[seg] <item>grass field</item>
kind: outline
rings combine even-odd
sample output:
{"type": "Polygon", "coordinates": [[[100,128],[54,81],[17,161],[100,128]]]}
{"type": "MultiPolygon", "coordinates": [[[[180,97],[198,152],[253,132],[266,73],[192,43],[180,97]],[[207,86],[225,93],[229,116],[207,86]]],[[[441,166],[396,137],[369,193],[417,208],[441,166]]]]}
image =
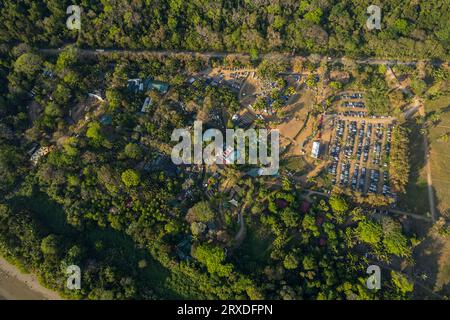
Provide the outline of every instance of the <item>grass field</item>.
{"type": "Polygon", "coordinates": [[[450,141],[439,141],[439,137],[445,134],[450,135],[450,93],[435,100],[430,101],[426,101],[426,106],[427,115],[430,115],[437,111],[441,112],[440,121],[429,129],[430,159],[432,180],[435,193],[437,209],[441,215],[446,214],[449,219],[450,203],[450,141]]]}
{"type": "Polygon", "coordinates": [[[312,166],[306,161],[304,157],[300,156],[293,156],[282,160],[281,165],[282,167],[287,169],[293,172],[295,175],[300,176],[305,174],[313,170],[313,166],[312,166]]]}

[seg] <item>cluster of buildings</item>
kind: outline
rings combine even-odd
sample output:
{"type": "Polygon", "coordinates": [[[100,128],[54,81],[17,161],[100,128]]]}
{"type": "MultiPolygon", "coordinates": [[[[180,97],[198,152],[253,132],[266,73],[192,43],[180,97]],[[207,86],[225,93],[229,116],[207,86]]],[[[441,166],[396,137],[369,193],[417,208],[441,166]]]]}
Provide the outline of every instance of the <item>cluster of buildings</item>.
{"type": "MultiPolygon", "coordinates": [[[[128,79],[127,89],[131,92],[136,93],[141,92],[143,93],[151,90],[155,90],[161,94],[166,94],[169,89],[169,84],[149,78],[143,80],[139,78],[134,79],[128,79]]],[[[152,99],[147,96],[140,111],[143,113],[147,113],[152,105],[152,99]]]]}
{"type": "Polygon", "coordinates": [[[141,92],[145,92],[153,89],[158,91],[159,93],[164,94],[168,92],[169,86],[168,84],[160,81],[154,80],[150,78],[147,78],[143,80],[139,78],[135,78],[137,79],[128,79],[128,90],[135,93],[141,92]]]}

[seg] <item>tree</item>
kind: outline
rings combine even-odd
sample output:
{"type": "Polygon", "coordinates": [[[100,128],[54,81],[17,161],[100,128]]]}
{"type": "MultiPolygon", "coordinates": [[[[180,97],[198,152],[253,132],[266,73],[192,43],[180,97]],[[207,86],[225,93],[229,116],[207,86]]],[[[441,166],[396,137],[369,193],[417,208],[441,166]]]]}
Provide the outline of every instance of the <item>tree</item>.
{"type": "Polygon", "coordinates": [[[308,255],[304,257],[302,263],[304,269],[308,271],[309,270],[314,270],[316,268],[316,264],[315,259],[310,255],[308,255]]]}
{"type": "Polygon", "coordinates": [[[77,63],[77,50],[75,47],[71,46],[66,46],[61,52],[58,57],[56,64],[56,68],[59,73],[63,73],[69,70],[67,69],[69,68],[77,63]]]}
{"type": "Polygon", "coordinates": [[[54,235],[50,235],[42,239],[41,245],[41,249],[44,254],[44,255],[55,256],[58,254],[59,250],[59,246],[57,237],[54,235]]]}
{"type": "Polygon", "coordinates": [[[78,140],[76,137],[69,137],[65,142],[64,140],[63,147],[65,152],[68,156],[73,157],[74,157],[78,154],[78,150],[77,146],[78,140]]]}
{"type": "Polygon", "coordinates": [[[449,132],[445,133],[439,136],[437,139],[438,142],[443,142],[445,143],[449,141],[449,133],[447,133],[449,132]]]}
{"type": "Polygon", "coordinates": [[[367,243],[374,246],[378,244],[381,240],[383,235],[383,231],[381,225],[378,223],[373,221],[367,220],[360,222],[355,230],[356,235],[359,240],[367,243]]]}
{"type": "Polygon", "coordinates": [[[309,21],[316,24],[319,24],[321,20],[321,18],[323,14],[322,10],[319,8],[313,9],[315,10],[310,11],[304,15],[305,20],[309,21]]]}
{"type": "Polygon", "coordinates": [[[407,258],[411,256],[412,250],[409,244],[408,240],[402,233],[402,228],[401,223],[388,216],[384,216],[381,221],[384,235],[383,236],[383,243],[385,247],[387,253],[394,254],[398,256],[407,258]]]}
{"type": "Polygon", "coordinates": [[[22,73],[30,79],[33,77],[41,70],[43,61],[42,61],[41,57],[35,54],[31,53],[25,53],[20,56],[14,63],[14,71],[18,73],[22,73]]]}
{"type": "Polygon", "coordinates": [[[127,169],[121,174],[122,181],[125,185],[126,186],[130,188],[131,187],[135,187],[139,185],[140,181],[140,176],[138,172],[132,169],[127,169]]]}
{"type": "Polygon", "coordinates": [[[101,126],[99,122],[95,121],[90,123],[89,122],[87,133],[86,131],[86,136],[94,142],[94,143],[99,144],[104,140],[104,138],[101,132],[101,126]]]}
{"type": "Polygon", "coordinates": [[[396,19],[394,25],[395,28],[397,32],[403,35],[406,35],[408,31],[408,22],[404,19],[396,19]]]}
{"type": "Polygon", "coordinates": [[[349,207],[346,201],[341,197],[336,195],[332,195],[329,200],[330,205],[333,211],[334,212],[340,214],[346,213],[348,211],[349,207]]]}
{"type": "Polygon", "coordinates": [[[196,237],[197,237],[202,234],[206,230],[206,226],[204,223],[200,222],[193,222],[191,225],[191,231],[193,236],[196,237]]]}
{"type": "Polygon", "coordinates": [[[111,110],[115,110],[121,106],[122,102],[122,98],[120,92],[114,89],[110,89],[106,90],[106,98],[109,104],[110,111],[111,110]]]}
{"type": "Polygon", "coordinates": [[[298,213],[295,212],[289,208],[286,208],[281,214],[281,218],[287,227],[296,227],[298,224],[299,217],[298,213]]]}
{"type": "Polygon", "coordinates": [[[421,79],[417,78],[414,78],[411,83],[411,87],[414,93],[419,96],[422,95],[425,91],[427,87],[426,83],[421,79]]]}
{"type": "Polygon", "coordinates": [[[213,220],[215,215],[213,210],[211,209],[210,204],[206,201],[202,201],[197,203],[191,208],[190,208],[186,216],[187,221],[192,222],[194,221],[199,222],[207,223],[212,221],[213,220]]]}
{"type": "Polygon", "coordinates": [[[272,57],[266,59],[262,61],[258,67],[257,72],[257,73],[259,77],[274,81],[279,73],[285,71],[287,68],[287,64],[286,60],[281,57],[272,57]]]}
{"type": "Polygon", "coordinates": [[[391,271],[391,280],[394,285],[399,292],[404,295],[413,291],[414,287],[414,284],[408,280],[405,276],[400,273],[395,271],[391,271]]]}
{"type": "Polygon", "coordinates": [[[429,118],[432,124],[435,125],[441,121],[441,115],[442,115],[440,111],[436,111],[431,114],[429,118]]]}
{"type": "Polygon", "coordinates": [[[138,160],[142,157],[142,150],[139,145],[138,145],[135,143],[129,143],[125,146],[125,150],[124,151],[126,156],[131,159],[138,160]]]}
{"type": "Polygon", "coordinates": [[[409,142],[407,133],[405,128],[399,126],[395,126],[392,132],[392,148],[390,157],[389,174],[390,180],[394,188],[397,192],[404,193],[407,184],[409,179],[410,164],[409,157],[409,142]]]}
{"type": "Polygon", "coordinates": [[[299,263],[294,253],[287,254],[283,261],[283,264],[286,269],[290,270],[295,269],[297,268],[299,263]]]}
{"type": "Polygon", "coordinates": [[[223,264],[225,259],[225,255],[224,250],[216,246],[209,244],[201,244],[196,247],[193,252],[193,255],[197,260],[205,265],[209,273],[216,274],[220,276],[225,277],[230,275],[233,269],[231,264],[223,264]]]}
{"type": "Polygon", "coordinates": [[[412,253],[409,245],[408,244],[408,240],[401,232],[397,231],[393,231],[391,232],[385,233],[383,243],[388,253],[396,255],[400,257],[410,257],[412,253]]]}
{"type": "Polygon", "coordinates": [[[292,67],[292,71],[295,73],[302,73],[304,69],[304,62],[302,58],[296,57],[293,61],[292,67]]]}

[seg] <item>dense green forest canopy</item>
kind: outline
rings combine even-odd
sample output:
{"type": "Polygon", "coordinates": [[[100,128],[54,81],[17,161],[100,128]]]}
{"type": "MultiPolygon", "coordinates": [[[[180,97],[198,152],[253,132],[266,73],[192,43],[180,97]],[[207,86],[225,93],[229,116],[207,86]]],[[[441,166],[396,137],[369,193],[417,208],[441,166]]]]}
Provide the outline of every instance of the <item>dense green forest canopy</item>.
{"type": "Polygon", "coordinates": [[[77,3],[83,8],[81,32],[68,30],[66,26],[66,9],[73,2],[68,0],[25,0],[21,1],[5,0],[0,5],[0,42],[22,42],[44,47],[58,47],[63,44],[77,42],[79,46],[99,48],[183,49],[197,51],[209,50],[220,51],[234,51],[252,53],[278,51],[295,52],[299,54],[316,53],[335,55],[433,59],[448,57],[450,41],[450,11],[448,1],[442,0],[414,1],[396,0],[383,1],[283,0],[137,0],[133,1],[115,0],[84,0],[77,3]],[[381,30],[368,30],[366,25],[368,5],[379,5],[382,11],[381,30]]]}
{"type": "MultiPolygon", "coordinates": [[[[386,264],[396,260],[413,266],[412,250],[419,241],[394,218],[375,214],[369,205],[356,203],[346,194],[318,199],[305,211],[301,186],[282,175],[276,182],[242,175],[238,167],[231,166],[216,174],[197,167],[170,167],[171,134],[175,128],[186,128],[199,116],[209,126],[224,128],[232,126],[230,119],[240,108],[237,94],[228,87],[211,85],[202,77],[189,84],[192,75],[214,64],[224,67],[228,62],[185,55],[119,55],[113,54],[82,56],[76,48],[64,44],[73,43],[80,47],[171,49],[234,51],[255,54],[272,51],[408,58],[446,58],[448,54],[448,3],[444,1],[383,1],[382,30],[369,32],[365,28],[367,1],[164,1],[81,1],[83,19],[81,32],[69,31],[65,26],[68,1],[24,1],[0,2],[0,254],[22,267],[37,274],[44,284],[70,298],[105,299],[263,299],[403,299],[412,297],[413,285],[403,274],[384,271],[382,290],[370,291],[365,284],[367,266],[375,261],[386,264]],[[170,88],[164,95],[157,91],[133,92],[127,88],[127,78],[148,78],[166,82],[170,88]],[[65,268],[72,264],[79,265],[83,273],[82,291],[69,291],[65,285],[65,268]],[[64,47],[56,57],[44,57],[36,47],[64,47]],[[38,146],[49,153],[34,164],[29,157],[38,146]],[[239,238],[241,222],[248,228],[244,241],[239,238]],[[147,112],[140,111],[146,97],[152,100],[147,112]],[[100,95],[100,100],[88,96],[92,91],[100,95]],[[234,191],[218,190],[221,183],[234,191]],[[230,204],[231,197],[240,209],[230,204]]],[[[369,86],[371,97],[380,96],[368,106],[373,114],[390,112],[389,96],[380,95],[388,92],[382,72],[373,66],[361,67],[361,84],[369,86]]],[[[289,66],[282,61],[264,60],[258,68],[258,75],[273,80],[289,66]]],[[[392,161],[394,170],[404,162],[409,153],[406,139],[397,139],[392,148],[401,151],[392,161]]],[[[396,187],[401,190],[407,181],[392,173],[396,187]]],[[[437,80],[443,70],[430,66],[437,80]]],[[[394,135],[401,138],[405,133],[399,128],[394,135]]],[[[410,168],[404,165],[399,173],[407,174],[410,168]]],[[[414,87],[418,92],[424,89],[419,81],[414,87]]],[[[307,63],[307,69],[317,69],[318,65],[307,63]]]]}
{"type": "Polygon", "coordinates": [[[413,234],[405,234],[400,223],[389,217],[374,219],[369,210],[357,206],[344,196],[335,196],[315,202],[309,211],[302,211],[301,188],[286,178],[279,187],[269,187],[264,178],[243,177],[237,168],[227,168],[223,173],[205,178],[208,188],[203,189],[205,172],[191,168],[166,169],[157,165],[162,156],[170,153],[170,135],[174,128],[187,127],[195,114],[201,114],[207,123],[213,120],[218,105],[229,118],[238,108],[237,96],[227,88],[208,85],[201,81],[188,85],[189,74],[206,67],[205,61],[188,56],[162,58],[154,56],[132,57],[101,56],[82,60],[73,47],[67,47],[55,58],[46,58],[22,44],[9,49],[2,47],[1,87],[3,99],[0,106],[0,175],[2,179],[0,205],[0,254],[26,269],[35,272],[44,284],[70,298],[107,299],[153,299],[157,298],[220,299],[399,299],[411,297],[412,285],[401,273],[385,274],[382,291],[369,291],[365,284],[367,267],[373,258],[386,264],[394,258],[412,262],[413,234]],[[149,113],[140,112],[145,94],[131,92],[126,87],[127,77],[151,76],[169,83],[172,89],[165,95],[153,91],[145,93],[153,100],[149,113]],[[237,210],[229,204],[230,193],[216,190],[219,179],[239,188],[234,197],[238,201],[248,233],[243,242],[239,244],[237,210]],[[109,102],[94,102],[84,117],[74,124],[66,120],[79,105],[84,106],[92,89],[100,89],[109,102]],[[83,272],[82,290],[69,291],[65,285],[65,267],[77,264],[83,272]],[[31,164],[29,151],[36,144],[52,150],[35,165],[31,164]],[[30,122],[29,105],[41,105],[42,112],[30,122]]]}

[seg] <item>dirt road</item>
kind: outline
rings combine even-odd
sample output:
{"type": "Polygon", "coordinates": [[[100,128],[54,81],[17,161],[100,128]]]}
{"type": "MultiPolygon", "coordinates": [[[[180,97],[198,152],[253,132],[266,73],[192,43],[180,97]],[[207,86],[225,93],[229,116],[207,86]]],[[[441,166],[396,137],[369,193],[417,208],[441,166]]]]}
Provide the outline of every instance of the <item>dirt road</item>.
{"type": "MultiPolygon", "coordinates": [[[[224,52],[215,52],[211,51],[207,52],[183,51],[171,50],[157,50],[135,49],[136,50],[128,49],[104,49],[99,48],[95,49],[78,49],[81,55],[89,56],[115,53],[130,54],[148,54],[161,56],[180,55],[187,55],[206,58],[223,58],[229,55],[239,56],[248,58],[249,54],[244,53],[224,52]]],[[[417,63],[426,61],[431,63],[434,65],[446,64],[449,62],[443,62],[427,60],[416,61],[412,60],[402,60],[370,58],[365,59],[358,59],[354,60],[357,64],[380,65],[416,65],[417,63]]],[[[292,55],[285,52],[273,52],[275,53],[260,54],[259,58],[272,57],[278,54],[288,58],[307,57],[307,56],[292,55]]],[[[44,54],[51,55],[59,54],[62,50],[59,48],[40,48],[39,51],[44,54]]],[[[337,62],[341,62],[347,58],[337,57],[321,56],[320,58],[325,60],[330,63],[337,62]]]]}

